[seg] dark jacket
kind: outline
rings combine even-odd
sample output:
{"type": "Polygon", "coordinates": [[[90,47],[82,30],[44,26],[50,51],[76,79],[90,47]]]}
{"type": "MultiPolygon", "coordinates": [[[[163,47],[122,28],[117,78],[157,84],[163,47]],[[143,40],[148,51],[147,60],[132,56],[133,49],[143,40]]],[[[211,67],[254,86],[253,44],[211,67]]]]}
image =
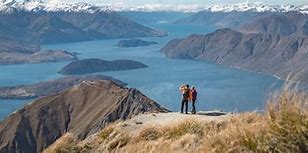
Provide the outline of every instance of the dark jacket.
{"type": "Polygon", "coordinates": [[[196,100],[197,98],[197,91],[194,89],[192,89],[191,92],[192,96],[192,100],[196,100]]]}

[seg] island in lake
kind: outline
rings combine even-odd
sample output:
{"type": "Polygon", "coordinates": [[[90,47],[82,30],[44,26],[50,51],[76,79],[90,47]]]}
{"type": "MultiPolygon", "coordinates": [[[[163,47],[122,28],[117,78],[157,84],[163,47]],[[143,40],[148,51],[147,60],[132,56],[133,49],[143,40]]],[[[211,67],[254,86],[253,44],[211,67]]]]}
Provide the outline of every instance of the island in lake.
{"type": "Polygon", "coordinates": [[[153,41],[147,41],[140,39],[131,39],[127,40],[121,40],[117,43],[119,44],[114,45],[122,48],[136,47],[143,46],[147,46],[155,44],[159,44],[157,42],[153,41]]]}
{"type": "Polygon", "coordinates": [[[117,84],[123,86],[127,85],[127,84],[121,81],[108,76],[100,75],[90,75],[86,76],[73,76],[65,77],[54,80],[49,81],[45,81],[30,85],[22,85],[14,86],[0,87],[0,99],[29,99],[41,97],[51,95],[57,93],[58,93],[72,87],[73,86],[85,81],[93,81],[104,80],[108,80],[112,81],[117,84]]]}
{"type": "Polygon", "coordinates": [[[143,68],[149,67],[148,66],[140,62],[131,60],[115,60],[111,61],[103,60],[95,58],[90,58],[92,59],[87,59],[75,61],[67,65],[59,71],[60,74],[69,75],[74,75],[83,74],[100,72],[109,71],[114,71],[127,70],[143,68]]]}
{"type": "Polygon", "coordinates": [[[60,50],[46,50],[46,51],[41,49],[40,45],[22,41],[17,40],[1,39],[0,40],[0,65],[20,64],[37,63],[53,62],[68,61],[78,60],[78,57],[74,54],[66,51],[60,50]]]}

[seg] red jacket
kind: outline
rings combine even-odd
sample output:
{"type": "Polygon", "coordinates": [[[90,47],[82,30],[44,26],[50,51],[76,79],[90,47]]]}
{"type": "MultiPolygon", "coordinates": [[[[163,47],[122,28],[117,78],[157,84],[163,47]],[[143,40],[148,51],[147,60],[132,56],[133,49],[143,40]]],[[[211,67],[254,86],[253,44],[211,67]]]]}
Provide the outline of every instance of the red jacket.
{"type": "Polygon", "coordinates": [[[190,96],[192,100],[196,100],[197,98],[197,93],[196,89],[191,89],[190,92],[191,96],[190,96]]]}

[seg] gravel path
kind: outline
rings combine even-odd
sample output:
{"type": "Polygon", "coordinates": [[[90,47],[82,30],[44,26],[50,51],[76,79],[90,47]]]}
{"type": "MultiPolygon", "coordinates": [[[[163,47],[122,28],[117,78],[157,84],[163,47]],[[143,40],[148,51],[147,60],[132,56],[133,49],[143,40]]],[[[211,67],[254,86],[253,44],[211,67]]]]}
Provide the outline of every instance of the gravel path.
{"type": "Polygon", "coordinates": [[[121,128],[120,129],[128,132],[134,134],[138,133],[142,128],[146,127],[165,126],[182,121],[183,120],[194,119],[198,121],[204,122],[217,121],[224,120],[233,115],[231,114],[230,114],[222,112],[199,112],[196,114],[182,114],[178,112],[171,112],[169,113],[157,113],[145,114],[139,115],[123,122],[117,123],[119,124],[115,127],[121,128]]]}

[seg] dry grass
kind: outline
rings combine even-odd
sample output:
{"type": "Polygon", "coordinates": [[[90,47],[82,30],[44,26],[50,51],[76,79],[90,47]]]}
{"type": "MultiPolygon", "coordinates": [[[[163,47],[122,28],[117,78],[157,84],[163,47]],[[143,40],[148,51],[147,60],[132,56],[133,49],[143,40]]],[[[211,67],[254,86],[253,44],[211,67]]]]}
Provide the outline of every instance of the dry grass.
{"type": "MultiPolygon", "coordinates": [[[[254,113],[244,113],[234,115],[222,121],[205,122],[201,122],[191,119],[182,121],[178,123],[173,123],[165,127],[145,127],[139,134],[131,136],[123,131],[116,130],[112,127],[106,128],[100,133],[100,136],[96,142],[97,146],[94,146],[90,152],[101,150],[101,152],[130,152],[149,153],[153,152],[168,153],[172,152],[181,153],[193,152],[212,153],[222,153],[231,152],[235,153],[244,152],[255,152],[260,153],[273,152],[292,153],[290,152],[304,153],[308,153],[308,100],[305,96],[289,91],[283,93],[278,97],[272,99],[268,104],[266,112],[262,114],[254,113]]],[[[73,148],[68,138],[59,148],[73,148]]],[[[57,153],[55,152],[46,152],[49,153],[57,153]]]]}
{"type": "Polygon", "coordinates": [[[66,134],[59,139],[53,144],[45,150],[44,149],[43,153],[73,153],[78,152],[75,147],[76,145],[74,135],[70,133],[68,133],[66,134]]]}
{"type": "Polygon", "coordinates": [[[115,130],[113,126],[109,126],[107,127],[101,131],[99,135],[102,139],[102,140],[106,140],[114,131],[115,133],[115,130]]]}
{"type": "Polygon", "coordinates": [[[174,125],[169,126],[171,127],[166,127],[163,129],[164,133],[164,137],[167,139],[177,139],[187,134],[196,135],[201,136],[199,137],[203,136],[204,132],[204,126],[206,126],[202,123],[192,119],[188,119],[174,125]]]}
{"type": "Polygon", "coordinates": [[[144,141],[151,141],[156,140],[162,137],[164,132],[163,131],[161,128],[152,127],[148,127],[143,129],[142,129],[138,137],[137,136],[137,140],[144,141]]]}

